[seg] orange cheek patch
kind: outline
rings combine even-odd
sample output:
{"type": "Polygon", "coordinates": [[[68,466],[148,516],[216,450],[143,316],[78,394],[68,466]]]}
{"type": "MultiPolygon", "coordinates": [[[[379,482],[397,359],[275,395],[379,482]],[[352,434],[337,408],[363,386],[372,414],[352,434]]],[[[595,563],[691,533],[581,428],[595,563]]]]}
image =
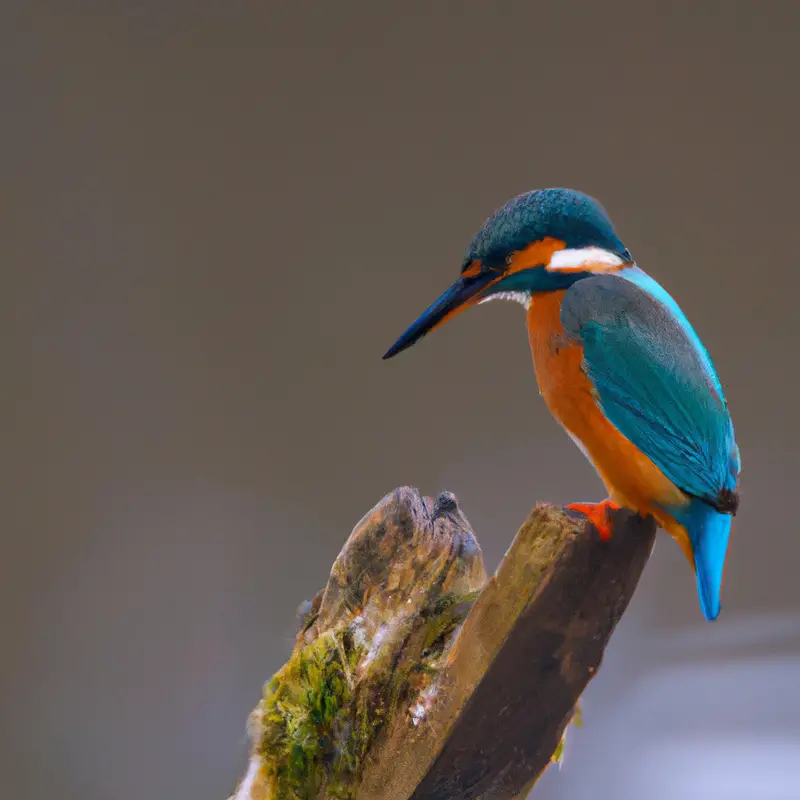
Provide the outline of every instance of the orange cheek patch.
{"type": "Polygon", "coordinates": [[[510,275],[523,270],[547,265],[553,253],[566,248],[566,242],[551,237],[547,237],[529,245],[525,248],[512,254],[506,275],[510,275]]]}
{"type": "Polygon", "coordinates": [[[478,275],[481,271],[482,265],[481,261],[477,260],[470,263],[468,267],[462,271],[461,276],[464,277],[474,277],[478,275]]]}

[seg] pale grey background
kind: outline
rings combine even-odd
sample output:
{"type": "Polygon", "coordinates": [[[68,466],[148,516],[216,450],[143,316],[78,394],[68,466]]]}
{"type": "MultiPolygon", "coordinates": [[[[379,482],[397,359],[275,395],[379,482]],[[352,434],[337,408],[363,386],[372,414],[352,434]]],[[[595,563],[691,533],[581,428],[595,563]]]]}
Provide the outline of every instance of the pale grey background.
{"type": "Polygon", "coordinates": [[[2,513],[0,770],[3,796],[20,800],[224,799],[244,768],[246,714],[289,650],[295,606],[316,591],[353,524],[380,497],[399,483],[457,492],[494,568],[533,502],[601,499],[602,485],[538,398],[520,307],[494,303],[468,313],[392,363],[379,357],[408,323],[455,277],[467,242],[488,213],[520,190],[551,185],[578,187],[602,198],[635,257],[678,298],[714,356],[730,399],[744,460],[742,502],[727,575],[724,614],[714,626],[702,621],[690,573],[678,548],[664,536],[584,705],[585,729],[573,733],[564,769],[546,775],[537,798],[685,800],[800,798],[800,592],[797,575],[797,361],[798,2],[228,3],[164,2],[4,3],[0,22],[2,351],[2,513]]]}

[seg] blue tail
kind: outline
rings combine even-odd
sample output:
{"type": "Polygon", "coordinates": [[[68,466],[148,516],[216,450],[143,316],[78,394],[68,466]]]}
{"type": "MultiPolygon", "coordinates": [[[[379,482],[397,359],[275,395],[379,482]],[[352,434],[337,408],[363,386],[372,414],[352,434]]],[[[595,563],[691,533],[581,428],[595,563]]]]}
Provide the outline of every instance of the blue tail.
{"type": "Polygon", "coordinates": [[[732,520],[730,514],[722,514],[700,500],[692,500],[681,516],[680,522],[687,528],[693,551],[698,593],[702,611],[707,620],[714,621],[720,613],[722,579],[732,520]]]}

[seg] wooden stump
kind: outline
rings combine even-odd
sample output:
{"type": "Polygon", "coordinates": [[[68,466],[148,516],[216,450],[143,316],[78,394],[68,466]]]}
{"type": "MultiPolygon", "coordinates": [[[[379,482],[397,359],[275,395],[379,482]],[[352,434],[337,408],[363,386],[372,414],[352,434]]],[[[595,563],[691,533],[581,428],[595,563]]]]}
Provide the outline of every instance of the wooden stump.
{"type": "Polygon", "coordinates": [[[624,511],[616,513],[612,540],[605,544],[584,518],[550,505],[538,505],[518,532],[495,575],[487,581],[480,547],[452,493],[424,499],[415,489],[399,488],[385,497],[355,528],[334,564],[328,584],[311,603],[290,659],[269,683],[249,722],[253,748],[249,769],[234,795],[236,800],[304,800],[317,797],[344,800],[509,800],[524,797],[558,752],[580,696],[598,668],[610,636],[629,603],[654,543],[655,524],[624,511]]]}

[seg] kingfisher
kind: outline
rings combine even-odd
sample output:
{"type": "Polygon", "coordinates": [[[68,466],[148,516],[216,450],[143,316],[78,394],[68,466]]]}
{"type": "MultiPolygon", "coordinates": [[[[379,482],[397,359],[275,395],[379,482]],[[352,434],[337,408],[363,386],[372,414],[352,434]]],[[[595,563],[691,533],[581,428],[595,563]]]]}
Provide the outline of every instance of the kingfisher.
{"type": "Polygon", "coordinates": [[[606,211],[597,200],[577,190],[551,188],[531,191],[513,198],[486,220],[469,245],[458,278],[399,338],[383,357],[392,358],[465,309],[496,298],[517,301],[525,307],[528,335],[538,385],[547,407],[592,464],[607,490],[607,499],[598,503],[574,503],[566,507],[586,515],[605,541],[611,536],[612,512],[622,507],[652,518],[678,542],[694,571],[701,610],[708,621],[716,619],[720,613],[723,573],[733,517],[739,507],[738,488],[741,460],[724,391],[708,352],[679,306],[661,285],[640,268],[618,236],[606,211]]]}

